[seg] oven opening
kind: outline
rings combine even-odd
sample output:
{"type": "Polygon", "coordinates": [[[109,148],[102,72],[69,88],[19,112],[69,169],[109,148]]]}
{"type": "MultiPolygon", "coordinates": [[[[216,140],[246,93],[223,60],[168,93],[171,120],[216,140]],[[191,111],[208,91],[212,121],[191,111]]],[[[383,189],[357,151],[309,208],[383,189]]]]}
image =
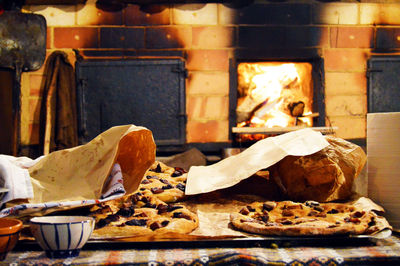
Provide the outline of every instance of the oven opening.
{"type": "Polygon", "coordinates": [[[269,136],[279,134],[306,127],[311,127],[317,130],[325,129],[325,112],[322,63],[318,60],[303,61],[287,60],[260,60],[256,61],[244,61],[238,62],[235,70],[236,82],[236,92],[235,119],[232,124],[233,125],[232,132],[235,133],[234,140],[238,142],[255,141],[262,139],[269,136]]]}

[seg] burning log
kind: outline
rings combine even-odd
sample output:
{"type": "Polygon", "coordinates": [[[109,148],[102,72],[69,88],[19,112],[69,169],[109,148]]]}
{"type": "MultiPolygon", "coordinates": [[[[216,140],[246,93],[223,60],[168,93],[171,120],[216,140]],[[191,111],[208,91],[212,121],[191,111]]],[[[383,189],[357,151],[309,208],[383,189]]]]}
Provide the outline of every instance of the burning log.
{"type": "Polygon", "coordinates": [[[289,111],[290,109],[290,114],[295,117],[299,117],[303,115],[305,106],[304,102],[300,101],[296,102],[293,102],[288,105],[289,111]]]}

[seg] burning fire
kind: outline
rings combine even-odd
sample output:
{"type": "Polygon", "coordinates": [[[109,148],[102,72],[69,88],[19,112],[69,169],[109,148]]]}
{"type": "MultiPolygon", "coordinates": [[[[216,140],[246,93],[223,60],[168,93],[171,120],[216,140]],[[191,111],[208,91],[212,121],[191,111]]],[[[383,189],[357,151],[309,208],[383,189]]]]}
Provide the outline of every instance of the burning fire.
{"type": "Polygon", "coordinates": [[[313,97],[312,76],[311,74],[312,68],[311,63],[260,62],[258,63],[240,63],[238,66],[238,89],[237,120],[237,127],[287,127],[299,125],[308,126],[312,126],[312,117],[307,116],[312,114],[312,103],[313,97]]]}

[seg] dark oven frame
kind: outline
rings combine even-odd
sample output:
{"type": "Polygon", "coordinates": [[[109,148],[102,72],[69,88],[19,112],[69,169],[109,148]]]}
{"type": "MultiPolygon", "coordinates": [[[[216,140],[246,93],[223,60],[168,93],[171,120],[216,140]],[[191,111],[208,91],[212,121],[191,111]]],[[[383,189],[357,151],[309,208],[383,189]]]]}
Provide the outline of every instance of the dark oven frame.
{"type": "Polygon", "coordinates": [[[320,127],[325,126],[325,88],[324,61],[319,50],[317,49],[285,49],[263,50],[248,50],[246,49],[237,51],[234,57],[230,60],[229,69],[229,117],[230,139],[234,146],[242,146],[236,143],[235,136],[231,129],[236,126],[237,89],[237,67],[239,63],[246,62],[266,62],[270,61],[293,62],[307,62],[312,64],[313,94],[313,112],[318,112],[319,116],[314,118],[313,122],[314,126],[320,127]]]}

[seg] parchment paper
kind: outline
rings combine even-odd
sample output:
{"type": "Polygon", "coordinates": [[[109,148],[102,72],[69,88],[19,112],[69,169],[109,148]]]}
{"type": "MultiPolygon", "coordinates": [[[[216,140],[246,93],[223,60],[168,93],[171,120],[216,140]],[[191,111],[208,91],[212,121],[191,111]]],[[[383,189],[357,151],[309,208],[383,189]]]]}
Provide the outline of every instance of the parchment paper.
{"type": "Polygon", "coordinates": [[[106,186],[105,182],[116,162],[120,164],[123,177],[123,184],[127,194],[136,190],[145,172],[155,160],[155,154],[156,148],[151,131],[143,127],[139,127],[132,125],[125,125],[113,127],[99,135],[87,144],[69,149],[57,151],[50,153],[29,169],[34,192],[34,197],[27,200],[31,203],[55,202],[60,201],[72,201],[94,199],[99,199],[102,194],[103,190],[106,186]]]}
{"type": "Polygon", "coordinates": [[[236,155],[227,158],[219,162],[209,166],[194,166],[189,169],[185,193],[187,195],[191,195],[209,192],[224,188],[230,187],[249,177],[258,171],[274,164],[289,155],[300,156],[312,154],[324,148],[329,145],[320,132],[317,132],[307,128],[272,137],[264,139],[257,142],[244,151],[236,155]]]}

